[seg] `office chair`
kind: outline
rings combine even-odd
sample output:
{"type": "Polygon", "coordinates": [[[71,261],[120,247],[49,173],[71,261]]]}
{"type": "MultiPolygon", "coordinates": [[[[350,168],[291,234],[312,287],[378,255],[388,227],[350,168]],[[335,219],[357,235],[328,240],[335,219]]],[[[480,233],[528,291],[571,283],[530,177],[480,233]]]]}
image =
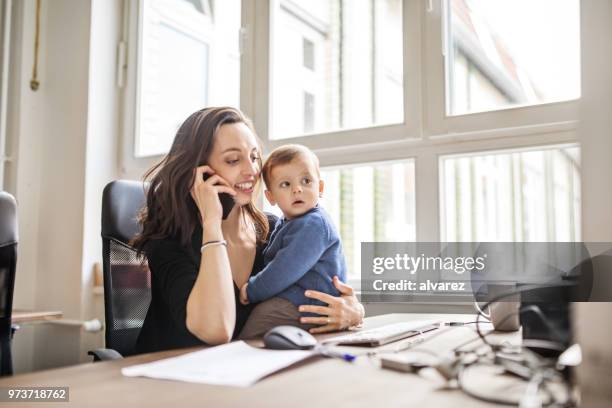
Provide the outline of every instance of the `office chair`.
{"type": "Polygon", "coordinates": [[[137,220],[138,211],[145,205],[145,186],[141,181],[117,180],[108,184],[103,191],[102,204],[102,235],[105,320],[105,337],[106,349],[97,349],[87,353],[94,356],[94,361],[116,359],[134,354],[134,347],[144,321],[151,299],[150,269],[136,258],[136,250],[129,245],[130,240],[141,230],[137,220]]]}
{"type": "Polygon", "coordinates": [[[11,324],[14,287],[16,268],[18,235],[16,205],[15,199],[9,194],[5,192],[0,192],[0,376],[13,375],[11,347],[11,341],[15,328],[11,324]]]}

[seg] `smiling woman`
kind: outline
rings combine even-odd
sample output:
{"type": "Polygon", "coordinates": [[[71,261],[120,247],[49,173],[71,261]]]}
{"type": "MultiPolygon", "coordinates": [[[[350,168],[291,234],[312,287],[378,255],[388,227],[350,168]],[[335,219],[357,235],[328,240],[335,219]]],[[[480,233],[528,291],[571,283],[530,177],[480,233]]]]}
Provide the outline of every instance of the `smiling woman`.
{"type": "MultiPolygon", "coordinates": [[[[254,306],[239,303],[239,289],[251,277],[263,269],[262,251],[268,239],[269,225],[276,222],[276,216],[267,216],[255,207],[254,202],[259,185],[261,166],[261,151],[259,141],[249,120],[236,108],[223,107],[202,109],[188,117],[178,130],[170,151],[164,159],[145,174],[145,178],[150,180],[146,206],[141,213],[142,233],[134,239],[133,245],[148,262],[152,278],[152,300],[136,346],[136,352],[147,352],[198,345],[204,343],[213,345],[228,342],[240,332],[250,315],[254,306]],[[227,218],[223,219],[219,194],[230,194],[235,203],[227,218]]],[[[341,329],[362,322],[363,308],[347,285],[336,283],[340,296],[323,300],[330,305],[325,310],[322,326],[318,330],[324,331],[341,329]]],[[[321,294],[316,291],[309,291],[308,297],[319,299],[321,294]]]]}

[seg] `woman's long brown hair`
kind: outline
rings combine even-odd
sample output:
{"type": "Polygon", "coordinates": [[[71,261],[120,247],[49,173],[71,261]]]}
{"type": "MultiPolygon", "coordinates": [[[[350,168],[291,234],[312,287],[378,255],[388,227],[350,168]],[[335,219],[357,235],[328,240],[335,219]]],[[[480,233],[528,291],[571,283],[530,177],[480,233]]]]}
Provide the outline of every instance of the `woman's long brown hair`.
{"type": "MultiPolygon", "coordinates": [[[[140,212],[139,221],[143,231],[130,242],[142,259],[146,252],[146,245],[152,240],[170,237],[178,238],[183,246],[190,245],[193,233],[200,222],[198,209],[190,194],[190,190],[194,182],[195,168],[207,164],[219,129],[223,124],[244,123],[255,133],[251,121],[238,110],[230,107],[213,107],[200,110],[189,116],[180,127],[169,152],[162,160],[145,173],[143,181],[150,182],[146,196],[146,204],[140,212]]],[[[255,223],[257,243],[265,242],[269,229],[267,217],[252,202],[241,208],[255,223]]],[[[259,191],[260,181],[258,179],[255,191],[259,191]]]]}

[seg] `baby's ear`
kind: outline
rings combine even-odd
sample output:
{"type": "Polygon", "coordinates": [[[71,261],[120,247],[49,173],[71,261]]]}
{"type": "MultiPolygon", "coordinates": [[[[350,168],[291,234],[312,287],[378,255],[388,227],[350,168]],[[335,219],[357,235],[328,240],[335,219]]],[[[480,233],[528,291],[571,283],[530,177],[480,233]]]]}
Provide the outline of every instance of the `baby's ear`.
{"type": "Polygon", "coordinates": [[[324,188],[325,184],[324,186],[324,182],[323,180],[319,180],[319,197],[321,197],[323,196],[324,188]]]}
{"type": "Polygon", "coordinates": [[[273,197],[270,191],[269,190],[265,190],[264,193],[266,197],[266,198],[270,204],[271,205],[273,206],[276,205],[276,202],[273,197]]]}

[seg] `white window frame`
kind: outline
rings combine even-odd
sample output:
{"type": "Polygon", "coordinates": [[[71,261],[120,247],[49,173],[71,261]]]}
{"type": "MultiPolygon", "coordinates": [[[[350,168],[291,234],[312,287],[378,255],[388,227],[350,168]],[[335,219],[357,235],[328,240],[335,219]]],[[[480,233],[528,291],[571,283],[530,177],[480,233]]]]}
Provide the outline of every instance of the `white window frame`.
{"type": "MultiPolygon", "coordinates": [[[[444,0],[402,0],[404,36],[403,47],[404,123],[391,125],[336,131],[293,138],[289,142],[303,144],[312,148],[319,157],[322,168],[409,159],[415,160],[416,194],[416,241],[439,241],[441,236],[441,181],[439,177],[441,156],[507,150],[533,149],[542,146],[577,144],[578,100],[530,106],[516,107],[486,112],[453,116],[446,116],[446,89],[444,58],[442,52],[445,33],[441,18],[446,12],[444,0]]],[[[240,91],[241,108],[252,120],[267,152],[289,140],[272,140],[268,137],[271,120],[271,66],[273,27],[270,23],[280,0],[242,0],[240,91]]],[[[122,103],[123,121],[120,160],[120,177],[141,178],[145,171],[160,160],[162,156],[134,158],[134,141],[137,106],[136,76],[139,71],[140,40],[137,29],[141,23],[139,8],[144,0],[132,1],[125,0],[122,44],[127,44],[127,65],[119,67],[119,73],[125,73],[126,81],[122,103]]]]}
{"type": "Polygon", "coordinates": [[[118,46],[118,85],[123,88],[122,97],[122,134],[120,152],[120,178],[141,179],[143,174],[159,160],[162,156],[136,157],[135,147],[138,130],[138,113],[140,109],[140,102],[138,97],[140,93],[139,84],[139,76],[142,60],[142,38],[139,34],[143,21],[142,14],[143,0],[130,1],[123,0],[123,19],[121,40],[118,46]]]}
{"type": "Polygon", "coordinates": [[[425,22],[424,33],[425,64],[423,70],[429,74],[425,79],[424,95],[427,102],[425,116],[428,127],[424,132],[427,137],[431,139],[452,137],[456,135],[461,136],[475,136],[476,132],[481,132],[480,137],[496,137],[499,129],[507,129],[509,135],[520,134],[527,129],[534,133],[546,133],[550,130],[567,129],[574,129],[579,115],[578,100],[548,103],[526,106],[515,106],[492,111],[446,116],[447,101],[450,97],[445,76],[445,54],[447,46],[451,41],[451,33],[443,23],[450,16],[447,4],[452,0],[429,0],[432,7],[424,12],[423,17],[425,22]],[[487,130],[494,133],[487,134],[487,130]]]}
{"type": "Polygon", "coordinates": [[[271,63],[274,13],[280,0],[243,1],[243,28],[245,35],[245,47],[241,67],[241,109],[251,117],[267,151],[288,142],[304,144],[316,152],[323,168],[407,159],[415,159],[416,207],[416,241],[440,241],[442,205],[441,200],[440,157],[449,155],[485,153],[506,150],[545,148],[554,145],[577,145],[578,109],[579,100],[509,108],[486,112],[453,116],[446,116],[445,58],[442,51],[447,33],[441,19],[447,12],[445,0],[402,0],[404,36],[403,40],[404,106],[405,123],[322,133],[283,140],[272,140],[268,137],[271,120],[271,63]]]}
{"type": "MultiPolygon", "coordinates": [[[[143,38],[140,34],[143,23],[143,9],[145,0],[123,0],[123,18],[121,39],[118,45],[117,79],[118,85],[123,88],[121,107],[123,115],[122,121],[120,155],[120,167],[119,172],[121,177],[136,179],[140,179],[146,171],[161,160],[164,155],[136,156],[136,145],[139,136],[140,96],[143,38]]],[[[186,34],[204,38],[209,47],[208,55],[213,55],[214,45],[209,27],[195,27],[191,21],[189,25],[180,30],[186,34]]],[[[172,27],[177,25],[176,16],[168,16],[167,21],[168,25],[172,27]]],[[[209,17],[211,9],[203,3],[205,11],[209,17]]],[[[209,68],[207,82],[210,83],[210,70],[209,68]]]]}

